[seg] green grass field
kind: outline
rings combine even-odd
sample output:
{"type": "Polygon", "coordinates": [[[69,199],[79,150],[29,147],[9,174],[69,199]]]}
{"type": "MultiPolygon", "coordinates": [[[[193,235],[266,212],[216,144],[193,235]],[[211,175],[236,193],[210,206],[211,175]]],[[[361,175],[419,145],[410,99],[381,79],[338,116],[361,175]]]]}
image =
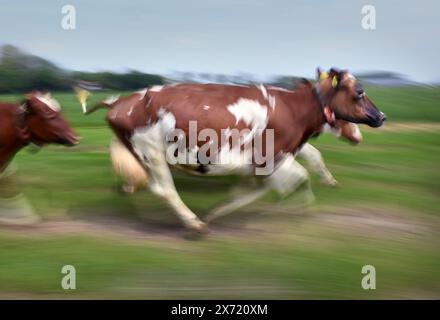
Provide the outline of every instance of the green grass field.
{"type": "MultiPolygon", "coordinates": [[[[351,299],[398,298],[440,298],[439,202],[440,178],[440,133],[440,88],[370,88],[367,92],[380,109],[387,113],[389,120],[384,129],[363,128],[364,142],[355,148],[326,134],[311,142],[321,150],[328,167],[340,184],[339,188],[325,188],[312,176],[312,184],[317,202],[305,208],[301,206],[302,195],[301,191],[279,202],[272,193],[250,207],[224,218],[211,226],[212,232],[202,239],[191,239],[165,205],[146,190],[127,197],[116,191],[117,182],[111,172],[108,150],[111,133],[104,121],[104,110],[88,116],[83,116],[73,94],[56,94],[65,114],[82,138],[81,144],[73,148],[50,146],[35,154],[22,150],[17,158],[20,185],[37,213],[46,219],[40,226],[23,228],[0,227],[0,298],[267,298],[295,299],[300,298],[346,298],[351,299]],[[61,289],[61,267],[68,264],[76,267],[78,289],[69,291],[61,289]],[[377,281],[377,290],[363,290],[361,286],[363,265],[375,265],[377,281]],[[408,129],[395,123],[412,123],[408,129]]],[[[200,179],[176,173],[176,184],[184,201],[202,217],[209,209],[223,200],[237,179],[230,177],[200,179]]],[[[16,101],[20,96],[0,96],[1,101],[16,101]]],[[[103,98],[104,94],[92,96],[91,103],[103,98]]]]}

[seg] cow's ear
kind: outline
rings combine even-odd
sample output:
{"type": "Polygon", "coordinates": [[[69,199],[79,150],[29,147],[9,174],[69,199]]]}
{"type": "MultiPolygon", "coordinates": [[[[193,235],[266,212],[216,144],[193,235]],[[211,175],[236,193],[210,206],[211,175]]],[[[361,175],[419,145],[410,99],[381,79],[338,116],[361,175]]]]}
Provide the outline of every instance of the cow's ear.
{"type": "Polygon", "coordinates": [[[33,92],[29,92],[25,94],[25,99],[30,102],[35,101],[36,97],[40,95],[41,95],[39,91],[31,91],[33,92]]]}
{"type": "Polygon", "coordinates": [[[335,68],[331,68],[328,75],[331,79],[331,83],[333,88],[337,88],[339,85],[343,77],[344,71],[341,71],[335,68]]]}
{"type": "Polygon", "coordinates": [[[24,108],[28,109],[32,109],[32,102],[34,98],[34,94],[32,93],[28,93],[24,95],[26,96],[25,97],[21,104],[24,108]]]}
{"type": "Polygon", "coordinates": [[[30,92],[31,93],[26,93],[25,95],[25,99],[26,101],[30,100],[34,98],[34,93],[30,92]]]}
{"type": "Polygon", "coordinates": [[[32,104],[30,100],[30,99],[25,98],[20,101],[19,107],[19,111],[21,112],[32,113],[33,111],[32,104]]]}
{"type": "Polygon", "coordinates": [[[37,112],[38,108],[37,107],[38,103],[36,96],[40,93],[37,91],[31,91],[33,92],[26,93],[24,96],[25,99],[22,102],[22,108],[26,110],[28,113],[37,112]]]}

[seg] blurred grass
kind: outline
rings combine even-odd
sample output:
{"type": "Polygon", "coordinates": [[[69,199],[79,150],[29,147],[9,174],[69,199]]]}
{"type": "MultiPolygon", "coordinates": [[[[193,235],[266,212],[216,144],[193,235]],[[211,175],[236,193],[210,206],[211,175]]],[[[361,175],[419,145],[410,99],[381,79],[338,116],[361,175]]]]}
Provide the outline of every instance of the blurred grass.
{"type": "Polygon", "coordinates": [[[440,113],[438,110],[440,98],[440,87],[425,87],[409,86],[407,87],[388,88],[386,87],[374,87],[366,88],[369,98],[384,112],[385,112],[390,120],[395,122],[400,121],[421,121],[436,122],[440,121],[440,113]]]}
{"type": "MultiPolygon", "coordinates": [[[[340,183],[340,188],[331,189],[321,186],[314,177],[311,183],[317,199],[309,214],[291,209],[292,215],[273,214],[266,216],[248,214],[244,222],[228,218],[213,235],[199,241],[189,241],[181,237],[179,223],[165,205],[146,191],[128,197],[115,192],[116,182],[111,172],[108,149],[111,133],[104,121],[104,110],[85,117],[72,94],[54,94],[63,107],[63,111],[83,139],[80,145],[74,148],[50,146],[36,154],[22,151],[16,158],[22,188],[37,212],[48,220],[66,218],[79,220],[102,216],[104,220],[113,217],[123,218],[141,225],[137,213],[151,219],[150,229],[143,232],[150,237],[138,238],[123,234],[117,237],[97,232],[36,232],[29,230],[0,229],[0,297],[27,296],[31,297],[186,298],[431,298],[440,296],[440,254],[438,248],[439,190],[440,130],[399,131],[363,129],[365,141],[359,146],[353,147],[330,136],[323,135],[312,142],[322,153],[329,168],[340,183]],[[358,212],[360,217],[373,218],[410,229],[399,230],[392,226],[378,226],[376,231],[369,232],[361,219],[350,220],[352,224],[329,225],[320,219],[328,214],[327,208],[333,208],[343,220],[347,209],[358,212]],[[61,266],[72,263],[77,269],[77,291],[69,292],[61,289],[61,266]],[[377,291],[367,291],[360,289],[361,269],[364,264],[373,264],[377,271],[377,291]]],[[[367,92],[376,105],[388,115],[390,126],[395,122],[440,122],[439,88],[370,88],[367,92]]],[[[226,193],[237,179],[226,177],[201,179],[176,173],[176,184],[184,201],[201,216],[211,207],[226,197],[226,193]]],[[[255,211],[262,204],[278,207],[271,195],[255,205],[255,211]]],[[[100,93],[92,96],[91,105],[108,94],[100,93]]],[[[2,101],[16,101],[18,96],[9,95],[0,97],[2,101]]],[[[294,196],[280,203],[295,203],[294,196]]]]}

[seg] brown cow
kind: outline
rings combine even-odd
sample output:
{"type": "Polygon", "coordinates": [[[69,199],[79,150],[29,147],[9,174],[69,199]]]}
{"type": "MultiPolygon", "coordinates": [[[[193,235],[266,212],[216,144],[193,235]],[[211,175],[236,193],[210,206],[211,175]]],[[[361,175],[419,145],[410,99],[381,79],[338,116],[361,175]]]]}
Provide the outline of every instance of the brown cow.
{"type": "Polygon", "coordinates": [[[107,121],[119,139],[148,171],[151,191],[165,200],[173,209],[186,226],[195,230],[203,230],[204,224],[181,200],[175,188],[169,166],[170,165],[195,175],[219,175],[234,174],[254,177],[260,180],[258,189],[241,194],[213,211],[206,219],[210,220],[223,215],[252,202],[273,188],[283,196],[293,191],[308,178],[307,171],[295,161],[295,155],[311,136],[318,135],[326,122],[333,126],[336,119],[378,127],[382,125],[385,117],[359,88],[356,79],[348,72],[331,69],[328,76],[315,84],[305,81],[292,90],[261,86],[248,86],[209,84],[184,84],[154,87],[134,94],[124,99],[122,104],[118,100],[108,101],[108,106],[116,103],[107,114],[107,121]],[[254,147],[252,154],[245,148],[249,143],[254,147]],[[195,132],[196,140],[190,138],[195,132]],[[215,140],[220,137],[221,143],[215,140]]]}
{"type": "Polygon", "coordinates": [[[11,225],[24,225],[33,224],[40,221],[40,217],[35,214],[27,200],[21,193],[14,180],[15,170],[15,166],[10,163],[16,153],[25,146],[31,143],[37,146],[41,146],[47,143],[57,143],[70,146],[78,143],[78,139],[73,131],[61,115],[59,103],[48,94],[43,94],[36,91],[26,95],[26,99],[21,104],[5,103],[0,103],[0,119],[1,123],[0,128],[0,223],[11,225]]]}
{"type": "Polygon", "coordinates": [[[0,172],[2,172],[10,161],[19,150],[30,143],[39,146],[49,143],[55,143],[72,146],[78,143],[78,138],[72,129],[62,116],[60,112],[61,109],[57,101],[48,94],[43,94],[39,92],[33,92],[27,95],[25,100],[22,104],[4,103],[0,103],[0,117],[1,121],[0,132],[0,172]]]}

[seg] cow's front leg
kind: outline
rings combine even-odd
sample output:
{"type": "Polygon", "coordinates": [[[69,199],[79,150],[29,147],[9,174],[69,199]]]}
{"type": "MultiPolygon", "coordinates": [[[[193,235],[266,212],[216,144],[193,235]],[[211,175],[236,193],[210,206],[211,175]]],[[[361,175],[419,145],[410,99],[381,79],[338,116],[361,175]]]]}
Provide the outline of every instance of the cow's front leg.
{"type": "Polygon", "coordinates": [[[162,152],[155,152],[155,154],[149,153],[146,159],[149,159],[145,163],[149,171],[151,180],[149,184],[150,190],[155,194],[162,198],[174,211],[187,228],[200,232],[205,231],[205,225],[184,203],[181,199],[175,187],[172,175],[171,173],[165,157],[162,152]]]}
{"type": "Polygon", "coordinates": [[[11,225],[19,225],[23,226],[36,224],[42,220],[41,217],[36,214],[26,198],[21,192],[17,183],[16,171],[17,171],[15,164],[12,161],[2,172],[0,168],[0,224],[11,225]]]}
{"type": "MultiPolygon", "coordinates": [[[[248,192],[241,192],[243,189],[237,191],[228,202],[216,208],[206,216],[205,221],[209,222],[220,217],[222,217],[257,200],[267,193],[270,190],[275,190],[281,197],[285,197],[295,191],[300,186],[306,182],[306,193],[308,201],[306,202],[311,202],[315,199],[311,190],[309,178],[307,170],[298,163],[291,154],[287,154],[278,164],[271,175],[262,179],[264,179],[262,184],[251,190],[249,186],[244,188],[248,192]]],[[[243,185],[248,185],[248,181],[244,181],[243,185]]]]}
{"type": "Polygon", "coordinates": [[[226,203],[219,206],[214,209],[205,217],[204,221],[210,222],[215,219],[222,217],[255,201],[267,193],[268,187],[264,185],[259,186],[256,188],[252,188],[248,186],[250,181],[246,180],[245,182],[241,184],[237,187],[232,190],[233,193],[231,197],[226,203]]]}
{"type": "Polygon", "coordinates": [[[305,161],[310,170],[317,174],[320,178],[321,182],[322,183],[327,186],[335,187],[338,183],[327,168],[324,162],[320,151],[308,143],[305,143],[297,155],[305,161]]]}

